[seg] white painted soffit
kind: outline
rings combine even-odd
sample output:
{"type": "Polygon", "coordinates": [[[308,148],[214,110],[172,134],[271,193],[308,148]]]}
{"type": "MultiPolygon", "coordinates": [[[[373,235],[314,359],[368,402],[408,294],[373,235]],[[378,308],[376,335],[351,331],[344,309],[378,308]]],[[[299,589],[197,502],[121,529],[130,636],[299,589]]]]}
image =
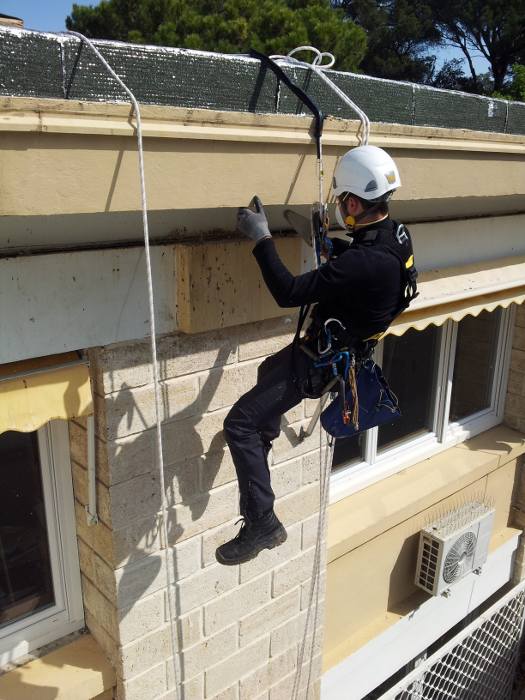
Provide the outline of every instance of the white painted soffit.
{"type": "Polygon", "coordinates": [[[468,315],[477,316],[483,311],[491,311],[499,307],[507,308],[511,303],[522,304],[525,300],[525,256],[500,259],[459,267],[452,267],[428,271],[421,273],[418,282],[419,296],[414,300],[409,308],[397,318],[387,332],[398,337],[411,328],[422,330],[430,325],[441,326],[448,320],[458,321],[468,315]]]}

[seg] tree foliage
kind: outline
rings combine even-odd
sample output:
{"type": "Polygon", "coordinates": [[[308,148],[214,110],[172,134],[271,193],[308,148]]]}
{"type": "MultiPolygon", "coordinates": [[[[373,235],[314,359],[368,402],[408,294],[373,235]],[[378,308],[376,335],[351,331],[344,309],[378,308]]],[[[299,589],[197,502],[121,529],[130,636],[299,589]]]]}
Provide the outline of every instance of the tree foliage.
{"type": "MultiPolygon", "coordinates": [[[[504,87],[511,65],[525,55],[525,0],[462,0],[460,4],[455,0],[429,0],[429,5],[435,18],[444,42],[459,48],[465,56],[472,81],[476,84],[480,81],[474,65],[474,56],[481,54],[487,60],[491,68],[493,80],[493,89],[499,91],[504,87]]],[[[482,85],[478,85],[479,91],[483,91],[482,85]]]]}
{"type": "Polygon", "coordinates": [[[334,5],[345,8],[349,16],[366,29],[368,40],[367,52],[361,67],[366,73],[397,79],[407,79],[443,87],[490,94],[493,90],[505,92],[510,76],[510,69],[513,64],[525,64],[525,0],[413,0],[333,0],[334,5]],[[459,48],[464,56],[464,62],[457,59],[448,60],[437,72],[432,50],[452,46],[459,48]],[[476,58],[483,56],[489,64],[492,80],[488,80],[486,75],[479,75],[476,69],[476,58]]]}
{"type": "Polygon", "coordinates": [[[91,37],[182,47],[230,53],[245,52],[251,47],[266,53],[286,53],[297,45],[312,44],[321,50],[333,52],[337,59],[336,68],[356,71],[366,51],[366,32],[346,17],[343,10],[332,8],[329,0],[103,0],[96,8],[74,4],[71,15],[65,20],[67,28],[79,31],[91,37]]]}
{"type": "Polygon", "coordinates": [[[72,14],[66,19],[67,27],[94,37],[233,53],[245,52],[252,47],[269,54],[284,53],[301,44],[310,44],[336,55],[336,68],[361,72],[380,77],[426,83],[440,87],[490,94],[494,92],[523,100],[522,84],[525,61],[525,0],[431,0],[102,0],[95,8],[73,4],[72,14]],[[464,61],[454,59],[447,61],[437,71],[435,51],[449,45],[459,48],[464,53],[464,61]],[[478,75],[474,60],[481,55],[489,62],[491,74],[478,75]]]}
{"type": "Polygon", "coordinates": [[[368,41],[367,50],[361,68],[365,73],[379,77],[420,82],[429,82],[434,72],[435,56],[428,51],[439,42],[440,36],[435,26],[429,3],[422,0],[333,0],[333,5],[344,9],[349,17],[366,30],[368,41]]]}
{"type": "Polygon", "coordinates": [[[493,94],[494,97],[525,102],[525,65],[521,64],[514,64],[512,67],[512,79],[503,92],[499,91],[495,91],[493,94]]]}
{"type": "Polygon", "coordinates": [[[428,83],[434,87],[452,90],[460,90],[466,92],[490,95],[493,91],[493,84],[491,72],[489,71],[477,75],[475,80],[464,72],[464,62],[460,59],[454,58],[444,62],[440,69],[434,74],[428,83]]]}

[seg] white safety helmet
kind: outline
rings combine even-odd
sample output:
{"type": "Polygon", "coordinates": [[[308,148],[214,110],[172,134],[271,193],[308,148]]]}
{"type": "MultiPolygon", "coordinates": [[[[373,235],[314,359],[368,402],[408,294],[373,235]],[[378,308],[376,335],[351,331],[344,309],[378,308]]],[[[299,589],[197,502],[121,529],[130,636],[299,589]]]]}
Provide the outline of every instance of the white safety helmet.
{"type": "Polygon", "coordinates": [[[333,192],[336,197],[346,193],[351,193],[372,203],[385,201],[389,200],[395,190],[401,186],[398,169],[393,159],[382,149],[375,146],[367,145],[354,148],[343,155],[336,167],[333,180],[333,192]]]}

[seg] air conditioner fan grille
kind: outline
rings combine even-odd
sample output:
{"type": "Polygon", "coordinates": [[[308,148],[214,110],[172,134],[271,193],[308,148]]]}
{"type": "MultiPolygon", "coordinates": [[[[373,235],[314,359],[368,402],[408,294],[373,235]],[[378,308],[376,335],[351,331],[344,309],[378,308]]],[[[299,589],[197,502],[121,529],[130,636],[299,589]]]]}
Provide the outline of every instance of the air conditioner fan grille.
{"type": "Polygon", "coordinates": [[[476,545],[476,536],[473,532],[469,531],[462,534],[457,540],[448,553],[444,563],[443,572],[443,577],[446,583],[451,583],[461,576],[469,566],[470,560],[474,553],[476,545]]]}

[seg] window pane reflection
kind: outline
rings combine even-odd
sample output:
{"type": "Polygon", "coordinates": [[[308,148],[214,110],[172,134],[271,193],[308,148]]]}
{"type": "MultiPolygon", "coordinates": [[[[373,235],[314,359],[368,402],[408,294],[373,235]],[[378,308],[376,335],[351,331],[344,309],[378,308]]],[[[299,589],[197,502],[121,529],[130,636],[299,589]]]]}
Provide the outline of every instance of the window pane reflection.
{"type": "Polygon", "coordinates": [[[36,433],[7,432],[0,435],[0,470],[2,487],[0,493],[0,627],[53,604],[54,600],[40,462],[36,433]]]}
{"type": "Polygon", "coordinates": [[[434,326],[430,326],[422,331],[411,329],[400,337],[388,336],[384,342],[382,369],[391,388],[398,398],[402,415],[400,419],[379,427],[378,448],[386,449],[394,443],[423,432],[430,432],[433,426],[434,402],[434,380],[436,372],[439,343],[439,330],[434,326]]]}
{"type": "Polygon", "coordinates": [[[362,461],[366,432],[366,431],[348,438],[337,439],[335,443],[332,468],[336,468],[342,466],[346,466],[351,463],[357,463],[362,461]]]}
{"type": "Polygon", "coordinates": [[[491,402],[493,378],[501,310],[494,312],[483,311],[478,317],[466,317],[459,321],[453,378],[453,384],[449,417],[451,421],[456,421],[490,407],[491,402]]]}

